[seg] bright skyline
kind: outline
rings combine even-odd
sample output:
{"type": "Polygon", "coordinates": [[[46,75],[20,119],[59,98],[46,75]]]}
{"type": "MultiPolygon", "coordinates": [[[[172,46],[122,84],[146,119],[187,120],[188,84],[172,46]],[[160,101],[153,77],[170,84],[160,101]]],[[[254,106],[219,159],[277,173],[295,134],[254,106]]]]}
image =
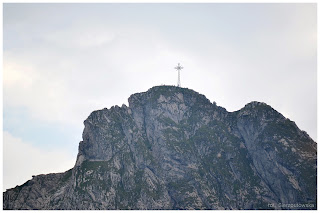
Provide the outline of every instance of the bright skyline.
{"type": "Polygon", "coordinates": [[[317,54],[316,35],[317,31],[316,4],[114,4],[45,4],[3,4],[3,22],[3,101],[4,157],[3,168],[5,189],[21,185],[33,175],[54,172],[62,172],[72,167],[75,162],[79,143],[82,139],[83,122],[92,111],[115,105],[127,104],[127,98],[133,93],[146,91],[153,86],[164,84],[174,86],[177,82],[177,72],[174,68],[179,62],[184,68],[181,72],[181,86],[195,90],[229,111],[239,110],[251,101],[265,102],[297,124],[300,129],[305,130],[315,141],[317,136],[316,79],[317,72],[316,63],[317,54]]]}

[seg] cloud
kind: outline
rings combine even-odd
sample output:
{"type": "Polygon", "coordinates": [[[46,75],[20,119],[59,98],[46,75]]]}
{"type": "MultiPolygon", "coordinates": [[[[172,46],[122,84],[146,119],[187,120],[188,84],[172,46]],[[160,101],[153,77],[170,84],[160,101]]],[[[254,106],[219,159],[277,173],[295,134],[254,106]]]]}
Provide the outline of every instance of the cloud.
{"type": "Polygon", "coordinates": [[[32,178],[32,175],[45,174],[50,173],[63,172],[73,167],[76,159],[72,159],[68,154],[62,150],[56,150],[48,151],[37,148],[18,138],[5,131],[3,133],[3,140],[4,144],[3,149],[3,176],[4,190],[14,187],[18,184],[20,185],[32,178]]]}
{"type": "Polygon", "coordinates": [[[91,48],[99,46],[104,45],[111,42],[116,38],[116,34],[110,30],[107,30],[103,27],[95,27],[91,25],[84,27],[78,27],[74,26],[66,29],[63,29],[49,33],[45,35],[41,39],[45,40],[46,42],[51,43],[55,45],[63,46],[65,48],[77,48],[75,49],[91,48]]]}
{"type": "Polygon", "coordinates": [[[66,102],[65,97],[62,95],[66,89],[63,84],[63,80],[59,81],[56,77],[52,77],[42,69],[37,67],[31,63],[25,62],[22,60],[18,64],[19,58],[7,56],[5,59],[3,71],[4,103],[6,107],[13,107],[17,106],[26,107],[31,110],[34,117],[43,120],[50,120],[50,117],[56,116],[55,120],[64,120],[60,113],[61,109],[61,104],[66,102]]]}

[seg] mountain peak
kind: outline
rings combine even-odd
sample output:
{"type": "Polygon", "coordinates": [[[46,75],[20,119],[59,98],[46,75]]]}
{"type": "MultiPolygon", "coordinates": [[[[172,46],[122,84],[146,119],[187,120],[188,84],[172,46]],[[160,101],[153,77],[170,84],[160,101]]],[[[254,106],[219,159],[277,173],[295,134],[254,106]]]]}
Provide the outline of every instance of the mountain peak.
{"type": "Polygon", "coordinates": [[[157,86],[150,88],[148,91],[140,93],[136,93],[130,96],[128,100],[129,104],[130,107],[135,105],[136,102],[144,103],[149,102],[151,103],[167,101],[168,100],[173,101],[182,102],[186,100],[188,104],[192,101],[197,102],[195,101],[200,101],[200,103],[210,104],[210,101],[203,95],[198,93],[193,90],[187,88],[183,88],[174,86],[157,86]]]}
{"type": "Polygon", "coordinates": [[[129,106],[117,106],[92,112],[84,123],[83,140],[79,145],[79,151],[74,168],[65,172],[48,176],[37,176],[32,181],[4,193],[4,209],[316,209],[317,176],[316,171],[316,143],[295,125],[266,103],[252,102],[237,112],[228,112],[212,103],[204,96],[190,89],[171,86],[156,86],[145,92],[133,94],[129,98],[129,106]],[[288,204],[299,203],[306,205],[303,207],[279,206],[278,203],[288,204]]]}

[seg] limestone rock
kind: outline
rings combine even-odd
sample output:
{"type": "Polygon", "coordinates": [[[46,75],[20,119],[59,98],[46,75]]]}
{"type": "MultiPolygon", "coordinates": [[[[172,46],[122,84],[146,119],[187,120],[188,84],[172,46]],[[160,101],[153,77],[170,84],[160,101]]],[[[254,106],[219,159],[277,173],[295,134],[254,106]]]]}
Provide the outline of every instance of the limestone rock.
{"type": "Polygon", "coordinates": [[[158,86],[150,89],[146,92],[130,95],[129,106],[115,107],[95,111],[84,121],[83,141],[80,142],[77,160],[73,168],[64,173],[43,175],[36,176],[22,185],[6,191],[3,195],[3,209],[10,209],[316,209],[317,171],[316,159],[317,153],[316,144],[306,132],[302,131],[291,121],[265,103],[251,102],[239,111],[229,112],[213,103],[204,96],[189,89],[170,86],[158,86]]]}

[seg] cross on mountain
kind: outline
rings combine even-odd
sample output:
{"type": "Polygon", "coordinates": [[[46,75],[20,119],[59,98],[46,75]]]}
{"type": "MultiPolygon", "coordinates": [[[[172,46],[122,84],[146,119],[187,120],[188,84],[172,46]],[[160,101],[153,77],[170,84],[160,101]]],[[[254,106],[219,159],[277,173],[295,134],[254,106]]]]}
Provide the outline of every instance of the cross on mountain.
{"type": "Polygon", "coordinates": [[[183,68],[180,64],[179,62],[178,65],[178,66],[173,69],[176,69],[178,72],[178,79],[177,86],[180,87],[181,87],[180,76],[180,70],[184,69],[183,68]]]}

